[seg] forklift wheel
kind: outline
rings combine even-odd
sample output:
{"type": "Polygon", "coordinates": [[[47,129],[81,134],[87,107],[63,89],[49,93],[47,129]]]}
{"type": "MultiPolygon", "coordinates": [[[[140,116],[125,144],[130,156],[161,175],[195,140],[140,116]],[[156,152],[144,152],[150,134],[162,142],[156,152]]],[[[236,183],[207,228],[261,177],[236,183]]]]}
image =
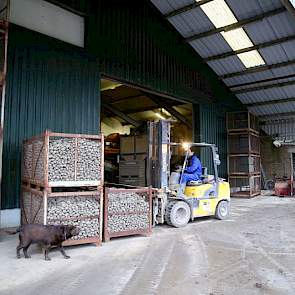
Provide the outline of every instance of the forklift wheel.
{"type": "Polygon", "coordinates": [[[186,202],[182,201],[170,201],[167,206],[166,210],[165,219],[168,224],[177,228],[185,226],[189,221],[190,217],[191,214],[189,205],[186,202]]]}
{"type": "Polygon", "coordinates": [[[222,220],[227,218],[229,214],[229,202],[225,201],[220,201],[217,206],[216,208],[215,217],[218,219],[222,220]]]}

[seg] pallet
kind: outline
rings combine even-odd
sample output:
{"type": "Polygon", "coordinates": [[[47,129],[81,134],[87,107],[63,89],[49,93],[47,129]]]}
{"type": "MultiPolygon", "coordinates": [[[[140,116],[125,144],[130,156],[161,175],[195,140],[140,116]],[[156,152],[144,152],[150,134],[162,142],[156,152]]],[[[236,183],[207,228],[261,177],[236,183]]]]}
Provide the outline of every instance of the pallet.
{"type": "Polygon", "coordinates": [[[250,194],[247,192],[243,193],[241,192],[239,193],[231,193],[231,198],[246,198],[248,199],[253,198],[260,195],[262,193],[258,192],[250,194]]]}
{"type": "Polygon", "coordinates": [[[229,177],[229,181],[231,189],[231,195],[232,197],[251,198],[261,194],[261,178],[260,174],[254,175],[248,176],[250,175],[238,175],[234,174],[236,175],[230,175],[229,177]]]}

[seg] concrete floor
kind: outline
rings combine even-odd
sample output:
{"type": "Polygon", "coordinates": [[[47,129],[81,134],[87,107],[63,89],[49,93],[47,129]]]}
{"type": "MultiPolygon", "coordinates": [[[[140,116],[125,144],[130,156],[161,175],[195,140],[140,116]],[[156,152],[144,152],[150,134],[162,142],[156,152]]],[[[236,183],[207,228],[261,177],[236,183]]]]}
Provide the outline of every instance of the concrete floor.
{"type": "Polygon", "coordinates": [[[295,199],[284,199],[272,197],[259,197],[249,200],[233,199],[231,218],[225,221],[219,221],[212,218],[207,218],[196,221],[183,229],[177,229],[166,226],[158,226],[151,237],[134,237],[115,239],[99,248],[89,245],[67,248],[67,253],[73,258],[69,260],[63,259],[60,253],[54,250],[51,254],[52,261],[48,262],[44,261],[39,249],[33,246],[29,251],[33,259],[15,259],[15,247],[17,243],[17,236],[2,236],[0,244],[0,295],[41,295],[46,294],[50,295],[111,294],[195,294],[199,295],[240,294],[295,294],[295,199]]]}

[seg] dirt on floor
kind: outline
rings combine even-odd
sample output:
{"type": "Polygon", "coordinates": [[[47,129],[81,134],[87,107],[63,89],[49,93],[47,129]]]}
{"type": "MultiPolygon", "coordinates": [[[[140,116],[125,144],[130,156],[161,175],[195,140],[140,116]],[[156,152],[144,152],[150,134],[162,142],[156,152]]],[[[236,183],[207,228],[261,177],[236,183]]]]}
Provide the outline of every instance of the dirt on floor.
{"type": "Polygon", "coordinates": [[[72,258],[66,261],[56,249],[51,252],[52,261],[45,261],[38,246],[33,246],[29,249],[32,259],[16,259],[15,250],[17,243],[17,236],[2,235],[0,243],[0,295],[7,295],[52,295],[137,294],[195,294],[199,295],[244,294],[295,294],[295,199],[264,196],[253,199],[233,199],[230,219],[222,222],[213,218],[202,218],[181,229],[172,228],[167,226],[157,226],[151,237],[131,237],[114,239],[100,247],[89,245],[70,247],[65,250],[72,258]]]}

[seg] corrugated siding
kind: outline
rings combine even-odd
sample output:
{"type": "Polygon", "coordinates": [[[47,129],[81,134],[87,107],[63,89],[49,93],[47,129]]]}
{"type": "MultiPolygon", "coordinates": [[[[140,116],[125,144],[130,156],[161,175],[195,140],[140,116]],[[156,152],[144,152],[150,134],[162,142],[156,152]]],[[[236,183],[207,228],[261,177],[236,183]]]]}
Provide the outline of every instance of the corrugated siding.
{"type": "MultiPolygon", "coordinates": [[[[295,32],[294,20],[293,15],[286,9],[281,10],[281,12],[267,17],[264,17],[262,21],[251,22],[242,26],[254,45],[260,45],[266,42],[270,42],[278,40],[279,38],[292,37],[295,32]]],[[[203,13],[202,6],[189,11],[183,12],[168,19],[178,32],[185,38],[212,29],[213,25],[209,18],[203,13]]],[[[282,1],[278,0],[227,0],[226,2],[236,17],[239,21],[261,15],[267,12],[284,7],[282,1]]],[[[220,33],[216,33],[190,42],[190,44],[199,55],[204,58],[224,53],[228,53],[232,52],[227,43],[220,33]]],[[[270,46],[257,49],[267,65],[275,64],[294,60],[295,56],[295,42],[294,40],[270,46]]],[[[295,73],[291,66],[283,68],[275,69],[233,77],[223,81],[229,86],[236,84],[252,82],[270,78],[276,78],[280,76],[288,75],[288,73],[295,73]]],[[[237,56],[234,55],[209,61],[207,63],[218,76],[226,74],[246,70],[245,66],[237,56]]],[[[241,95],[236,95],[242,103],[279,99],[286,97],[287,93],[287,89],[278,87],[269,89],[246,93],[241,95]]],[[[169,4],[171,0],[151,0],[162,14],[169,9],[169,4]]],[[[287,108],[287,104],[283,106],[278,103],[277,107],[271,109],[276,111],[280,109],[287,108]]],[[[295,106],[289,104],[289,112],[294,112],[295,106]]],[[[261,114],[261,107],[258,106],[254,113],[261,114]]],[[[275,83],[270,81],[263,83],[265,85],[275,83]]],[[[295,81],[293,77],[282,80],[290,80],[295,81]]],[[[267,107],[263,112],[267,112],[271,108],[267,107]]],[[[262,85],[258,82],[255,86],[262,85]]],[[[214,95],[218,98],[218,93],[214,95]]],[[[255,110],[255,106],[250,109],[255,110]]],[[[292,94],[294,97],[294,90],[292,94]]]]}
{"type": "Polygon", "coordinates": [[[90,61],[72,48],[69,52],[61,47],[51,47],[52,44],[60,44],[55,39],[52,43],[48,38],[14,27],[10,31],[10,39],[8,59],[8,79],[5,114],[3,165],[2,194],[2,208],[13,208],[19,206],[21,147],[23,139],[39,134],[47,128],[60,132],[97,134],[99,129],[99,113],[100,109],[99,90],[99,73],[95,63],[90,61]]]}
{"type": "Polygon", "coordinates": [[[284,140],[295,140],[295,120],[294,118],[292,119],[280,120],[276,120],[265,122],[265,125],[262,126],[262,129],[269,135],[273,137],[273,139],[284,140]]]}
{"type": "MultiPolygon", "coordinates": [[[[226,124],[225,113],[221,111],[213,105],[200,105],[200,141],[203,142],[215,144],[218,148],[218,152],[220,157],[221,163],[219,167],[219,176],[223,177],[227,177],[227,143],[226,124]]],[[[201,157],[202,165],[208,168],[208,173],[213,174],[213,168],[212,155],[209,150],[202,149],[201,153],[201,157]]]]}
{"type": "Polygon", "coordinates": [[[123,1],[109,0],[92,3],[91,12],[87,23],[86,49],[98,58],[102,70],[105,74],[120,78],[129,82],[142,85],[157,91],[194,103],[200,103],[207,94],[212,97],[218,97],[219,101],[232,107],[241,106],[238,101],[225,87],[223,83],[219,81],[213,72],[202,60],[189,45],[184,43],[181,37],[149,1],[123,1]],[[200,91],[206,94],[202,95],[200,91]]]}

